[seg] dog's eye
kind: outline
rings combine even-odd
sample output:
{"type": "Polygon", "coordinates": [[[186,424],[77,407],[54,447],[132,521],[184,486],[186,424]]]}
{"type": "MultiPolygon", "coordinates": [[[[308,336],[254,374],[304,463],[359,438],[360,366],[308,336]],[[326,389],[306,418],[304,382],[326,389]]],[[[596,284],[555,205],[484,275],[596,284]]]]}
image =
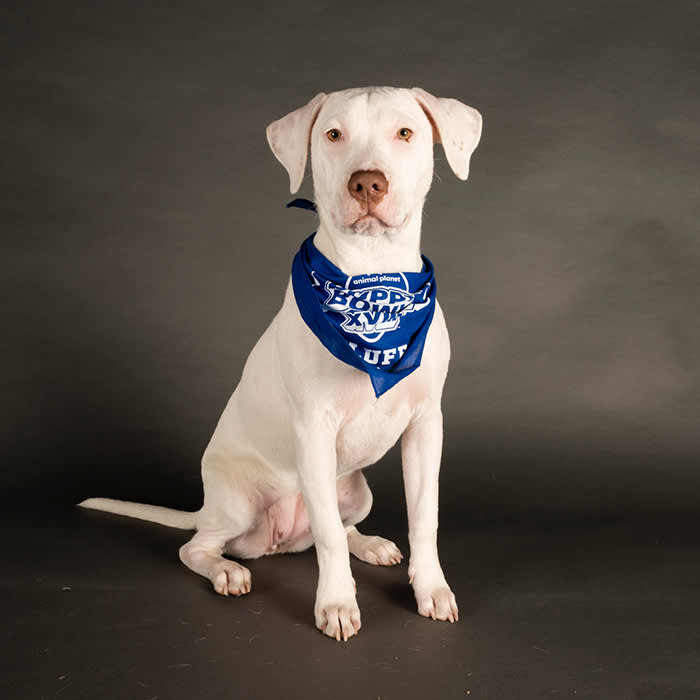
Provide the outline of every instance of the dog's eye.
{"type": "Polygon", "coordinates": [[[398,130],[397,134],[398,138],[402,140],[409,141],[413,133],[411,129],[405,127],[398,130]]]}
{"type": "Polygon", "coordinates": [[[339,129],[332,128],[327,131],[326,134],[327,138],[331,141],[334,142],[341,140],[342,134],[339,129]]]}

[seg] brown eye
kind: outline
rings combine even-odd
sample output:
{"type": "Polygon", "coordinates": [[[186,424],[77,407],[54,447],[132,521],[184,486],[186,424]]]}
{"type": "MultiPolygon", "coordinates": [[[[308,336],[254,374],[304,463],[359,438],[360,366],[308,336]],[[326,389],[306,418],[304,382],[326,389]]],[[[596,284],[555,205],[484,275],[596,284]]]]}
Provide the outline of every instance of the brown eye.
{"type": "Polygon", "coordinates": [[[342,134],[339,129],[332,128],[327,131],[326,134],[327,138],[331,141],[334,142],[341,140],[342,134]]]}
{"type": "Polygon", "coordinates": [[[399,129],[397,133],[398,138],[402,140],[409,141],[413,133],[411,129],[407,128],[403,128],[399,129]]]}

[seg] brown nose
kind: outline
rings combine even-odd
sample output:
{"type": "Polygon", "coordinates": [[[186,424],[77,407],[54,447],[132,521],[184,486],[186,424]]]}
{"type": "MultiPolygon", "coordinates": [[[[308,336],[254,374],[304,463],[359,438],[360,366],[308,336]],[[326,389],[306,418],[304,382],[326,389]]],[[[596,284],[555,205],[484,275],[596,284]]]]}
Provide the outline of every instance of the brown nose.
{"type": "Polygon", "coordinates": [[[348,182],[348,189],[352,197],[361,203],[365,203],[370,208],[378,204],[387,192],[389,187],[388,182],[385,176],[381,171],[375,170],[355,171],[351,176],[348,182]]]}

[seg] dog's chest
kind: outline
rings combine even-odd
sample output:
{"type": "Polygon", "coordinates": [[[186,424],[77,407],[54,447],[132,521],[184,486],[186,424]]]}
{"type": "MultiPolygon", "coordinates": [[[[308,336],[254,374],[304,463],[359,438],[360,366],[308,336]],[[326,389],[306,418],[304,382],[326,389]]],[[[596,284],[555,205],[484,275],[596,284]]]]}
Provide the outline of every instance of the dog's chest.
{"type": "Polygon", "coordinates": [[[351,406],[347,419],[340,428],[337,439],[338,474],[343,474],[375,463],[396,443],[407,426],[413,414],[413,406],[406,393],[397,387],[380,398],[355,406],[351,406]]]}

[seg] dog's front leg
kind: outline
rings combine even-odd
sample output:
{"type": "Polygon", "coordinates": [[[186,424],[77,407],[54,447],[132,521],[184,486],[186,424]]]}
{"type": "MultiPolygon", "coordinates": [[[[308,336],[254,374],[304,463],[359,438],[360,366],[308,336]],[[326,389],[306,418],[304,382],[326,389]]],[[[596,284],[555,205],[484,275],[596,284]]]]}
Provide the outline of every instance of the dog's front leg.
{"type": "Polygon", "coordinates": [[[409,526],[410,559],[409,568],[409,578],[414,590],[419,614],[436,619],[454,621],[458,620],[458,610],[455,598],[447,583],[439,562],[437,546],[438,512],[438,481],[442,448],[442,414],[438,404],[430,404],[421,411],[408,426],[402,437],[402,460],[409,526]]]}
{"type": "Polygon", "coordinates": [[[337,466],[336,445],[337,427],[327,417],[307,417],[295,421],[294,430],[295,452],[302,491],[307,509],[318,559],[319,575],[315,606],[315,625],[325,634],[338,640],[346,640],[358,632],[361,626],[360,613],[356,600],[354,583],[350,568],[347,534],[339,513],[337,489],[337,466]]]}

